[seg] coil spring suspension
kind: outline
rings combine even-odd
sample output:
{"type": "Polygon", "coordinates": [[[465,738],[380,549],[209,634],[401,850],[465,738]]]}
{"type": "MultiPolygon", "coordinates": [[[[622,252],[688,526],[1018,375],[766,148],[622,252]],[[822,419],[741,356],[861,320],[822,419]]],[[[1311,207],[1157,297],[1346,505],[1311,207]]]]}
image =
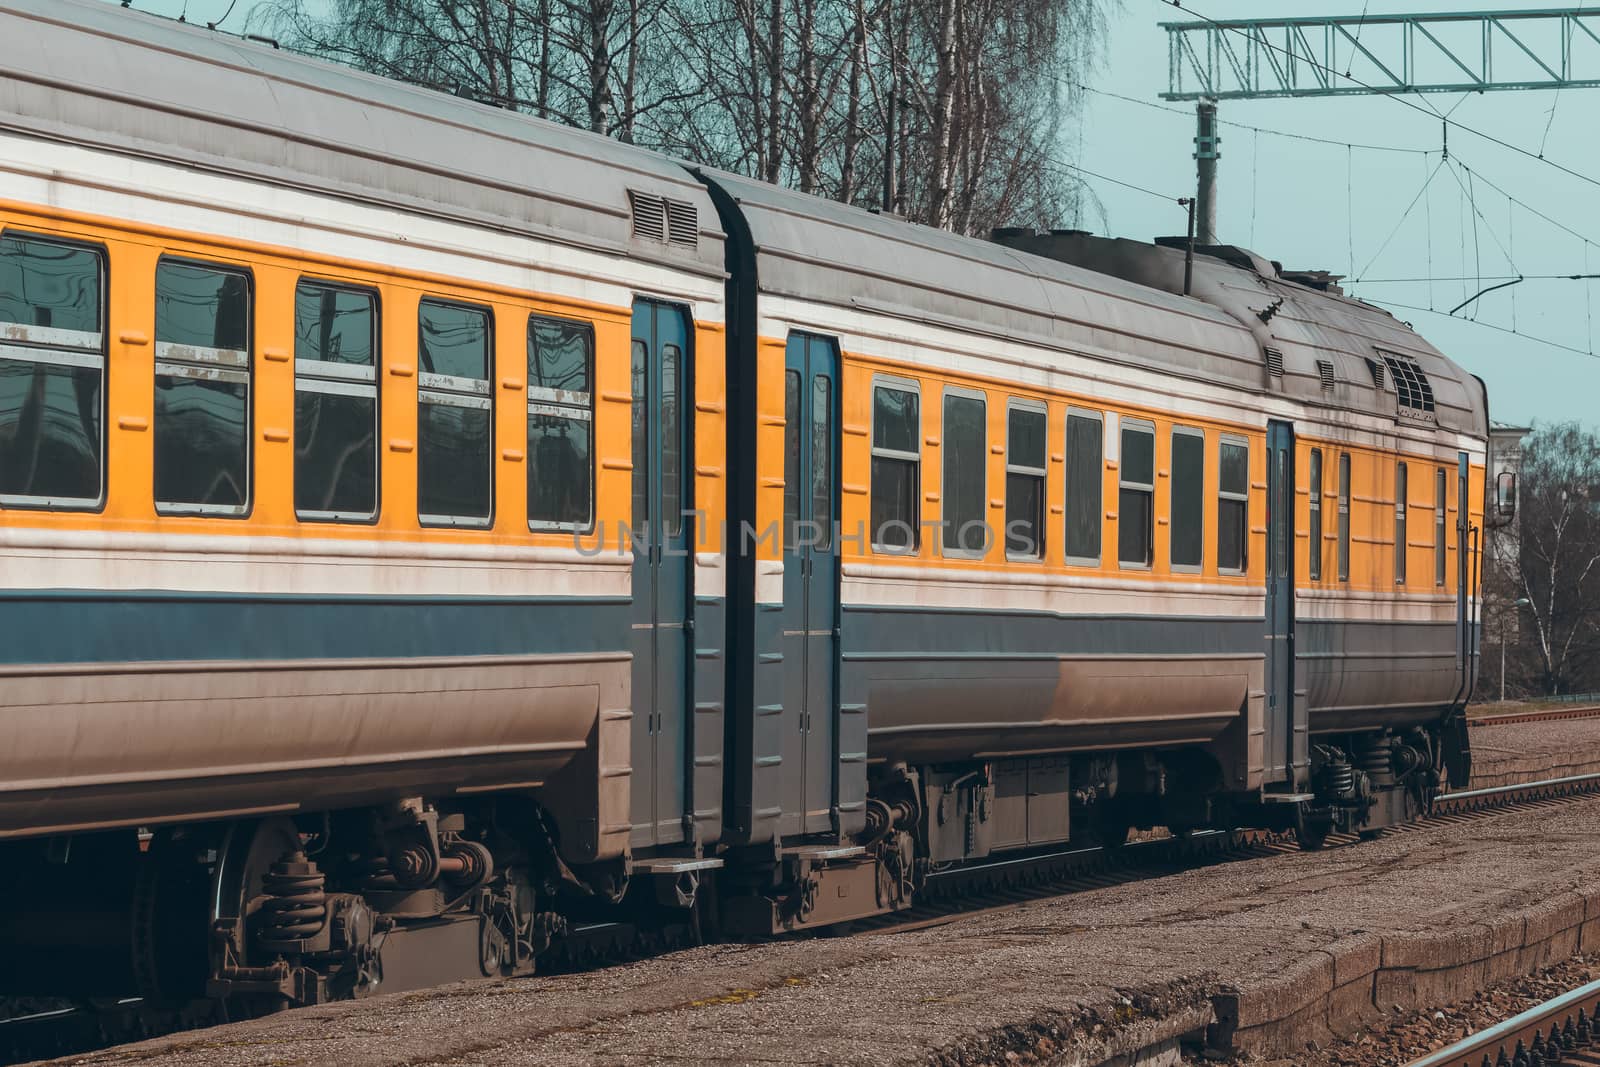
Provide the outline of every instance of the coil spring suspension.
{"type": "Polygon", "coordinates": [[[267,897],[261,908],[260,940],[269,944],[298,941],[313,937],[323,929],[327,919],[325,876],[302,852],[296,851],[287,854],[269,870],[263,879],[263,890],[267,897]]]}
{"type": "Polygon", "coordinates": [[[1334,759],[1324,764],[1323,771],[1327,794],[1330,798],[1344,800],[1352,798],[1355,794],[1355,768],[1345,759],[1334,759]]]}
{"type": "Polygon", "coordinates": [[[1358,757],[1359,768],[1372,776],[1385,776],[1391,773],[1391,748],[1386,739],[1379,739],[1373,743],[1363,748],[1358,757]]]}

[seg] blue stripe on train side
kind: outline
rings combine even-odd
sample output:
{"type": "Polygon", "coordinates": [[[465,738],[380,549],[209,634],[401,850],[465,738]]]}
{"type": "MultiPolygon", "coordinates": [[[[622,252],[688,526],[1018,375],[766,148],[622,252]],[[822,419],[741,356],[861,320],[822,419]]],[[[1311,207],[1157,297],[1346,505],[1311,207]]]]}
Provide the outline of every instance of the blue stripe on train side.
{"type": "Polygon", "coordinates": [[[627,597],[500,598],[484,597],[273,595],[64,590],[0,593],[0,664],[28,664],[211,660],[277,660],[581,653],[626,648],[630,630],[627,597]]]}

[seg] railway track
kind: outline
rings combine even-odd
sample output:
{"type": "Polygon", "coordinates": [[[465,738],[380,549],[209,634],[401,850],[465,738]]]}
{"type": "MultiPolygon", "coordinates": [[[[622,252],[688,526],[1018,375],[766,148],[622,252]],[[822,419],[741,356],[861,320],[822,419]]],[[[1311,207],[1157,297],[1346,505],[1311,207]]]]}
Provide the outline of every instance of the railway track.
{"type": "Polygon", "coordinates": [[[1410,1062],[1406,1067],[1544,1067],[1548,1065],[1600,1065],[1600,980],[1579,987],[1440,1050],[1410,1062]]]}
{"type": "MultiPolygon", "coordinates": [[[[899,933],[945,924],[973,916],[1020,908],[1040,899],[1135,882],[1200,867],[1297,850],[1292,832],[1210,830],[1114,847],[1075,848],[931,872],[919,903],[910,910],[849,924],[848,933],[899,933]]],[[[133,997],[113,1002],[52,1007],[0,1019],[0,1064],[81,1053],[162,1034],[231,1021],[203,1002],[174,1009],[156,1009],[133,997]]],[[[606,966],[694,944],[698,933],[686,927],[646,931],[627,923],[594,923],[573,927],[567,943],[557,942],[543,974],[606,966]]],[[[1429,817],[1387,833],[1407,833],[1430,826],[1466,821],[1496,813],[1557,804],[1600,792],[1600,773],[1445,794],[1437,798],[1429,817]]],[[[1357,842],[1357,834],[1329,836],[1329,847],[1357,842]]]]}

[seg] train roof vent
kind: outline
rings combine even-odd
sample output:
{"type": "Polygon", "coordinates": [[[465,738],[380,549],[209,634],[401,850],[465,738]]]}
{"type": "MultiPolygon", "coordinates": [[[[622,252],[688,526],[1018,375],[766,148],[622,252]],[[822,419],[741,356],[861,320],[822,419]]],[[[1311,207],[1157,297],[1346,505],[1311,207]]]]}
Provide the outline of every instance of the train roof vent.
{"type": "Polygon", "coordinates": [[[1381,390],[1385,388],[1385,369],[1384,364],[1367,357],[1366,362],[1372,375],[1374,384],[1376,388],[1381,390]]]}
{"type": "Polygon", "coordinates": [[[1323,360],[1318,360],[1317,365],[1323,389],[1332,390],[1335,385],[1334,367],[1331,361],[1323,360]]]}
{"type": "Polygon", "coordinates": [[[668,221],[668,239],[671,244],[692,248],[696,246],[698,238],[698,228],[697,209],[693,203],[667,198],[665,204],[668,221]]]}
{"type": "Polygon", "coordinates": [[[1380,354],[1390,371],[1394,381],[1400,407],[1418,413],[1435,414],[1435,400],[1431,385],[1419,364],[1409,357],[1382,352],[1380,354]]]}
{"type": "Polygon", "coordinates": [[[696,247],[698,240],[698,225],[697,208],[693,203],[630,189],[629,193],[632,210],[632,232],[634,237],[649,241],[692,248],[696,247]]]}
{"type": "Polygon", "coordinates": [[[667,224],[665,204],[665,198],[658,195],[630,190],[629,194],[632,208],[632,232],[634,237],[656,242],[665,243],[667,239],[667,224]]]}
{"type": "Polygon", "coordinates": [[[1281,350],[1272,346],[1266,346],[1264,350],[1267,370],[1270,376],[1280,377],[1284,376],[1284,357],[1281,350]]]}

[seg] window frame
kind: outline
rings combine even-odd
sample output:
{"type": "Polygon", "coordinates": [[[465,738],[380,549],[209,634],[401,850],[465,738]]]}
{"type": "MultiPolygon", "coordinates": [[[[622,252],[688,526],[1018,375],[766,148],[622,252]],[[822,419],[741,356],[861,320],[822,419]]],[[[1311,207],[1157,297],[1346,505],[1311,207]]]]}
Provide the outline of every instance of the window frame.
{"type": "Polygon", "coordinates": [[[1340,451],[1338,465],[1339,486],[1337,508],[1338,568],[1338,581],[1346,583],[1350,582],[1351,566],[1351,504],[1353,477],[1351,454],[1347,451],[1340,451]]]}
{"type": "Polygon", "coordinates": [[[1117,517],[1118,521],[1118,538],[1117,557],[1119,570],[1152,571],[1155,563],[1155,485],[1159,475],[1156,425],[1152,420],[1122,416],[1118,419],[1118,455],[1117,459],[1118,489],[1117,517]],[[1124,561],[1121,556],[1122,524],[1125,518],[1120,494],[1125,490],[1147,493],[1149,498],[1149,519],[1145,529],[1146,558],[1144,562],[1124,561]],[[1149,484],[1129,482],[1126,477],[1126,450],[1123,439],[1129,432],[1147,433],[1150,438],[1151,456],[1151,480],[1149,484]]]}
{"type": "Polygon", "coordinates": [[[915,475],[912,498],[916,521],[912,523],[912,537],[910,546],[902,547],[882,544],[877,539],[877,529],[869,530],[870,549],[875,553],[898,556],[917,556],[922,548],[921,509],[923,488],[922,463],[924,405],[920,381],[899,376],[875,374],[871,381],[871,416],[869,426],[869,466],[868,511],[870,525],[873,496],[876,487],[871,478],[871,459],[882,458],[913,463],[915,475]],[[897,450],[879,447],[876,443],[877,410],[876,397],[880,387],[914,394],[917,398],[917,426],[916,441],[918,449],[917,453],[904,453],[897,450]]]}
{"type": "MultiPolygon", "coordinates": [[[[987,468],[989,455],[988,398],[986,391],[962,386],[945,385],[941,391],[940,450],[941,481],[940,494],[940,520],[941,524],[939,544],[941,558],[968,559],[985,559],[992,544],[992,530],[987,518],[989,507],[987,468]],[[949,489],[946,476],[945,463],[949,445],[947,410],[946,403],[951,398],[976,401],[982,408],[981,468],[982,476],[978,521],[984,528],[983,548],[971,549],[946,544],[945,537],[952,529],[949,524],[949,489]]],[[[959,527],[953,533],[959,540],[959,527]]],[[[874,418],[876,410],[874,393],[874,418]]],[[[874,446],[873,455],[879,451],[874,446]]]]}
{"type": "Polygon", "coordinates": [[[1070,566],[1101,567],[1105,554],[1104,534],[1105,530],[1105,514],[1104,487],[1106,414],[1100,410],[1069,406],[1063,423],[1064,489],[1063,549],[1065,563],[1070,566]],[[1070,541],[1067,532],[1071,522],[1073,482],[1070,477],[1072,458],[1070,443],[1071,421],[1074,417],[1094,422],[1098,428],[1096,438],[1098,444],[1095,467],[1093,515],[1100,531],[1098,555],[1092,557],[1069,555],[1070,541]]]}
{"type": "Polygon", "coordinates": [[[199,379],[211,377],[193,372],[209,366],[219,375],[218,380],[229,381],[229,375],[237,375],[245,386],[245,503],[238,507],[168,502],[156,499],[154,489],[154,457],[155,409],[152,401],[152,501],[158,515],[247,518],[254,512],[255,418],[256,395],[255,366],[256,288],[253,269],[247,265],[204,260],[164,254],[157,260],[156,271],[169,264],[244,276],[246,284],[246,346],[242,361],[229,362],[221,357],[236,350],[181,345],[160,341],[152,328],[153,369],[151,382],[153,395],[155,377],[162,374],[199,379]],[[172,349],[207,354],[211,357],[192,358],[173,354],[172,349]],[[163,364],[171,369],[163,372],[163,364]],[[163,346],[168,350],[164,359],[163,346]]]}
{"type": "Polygon", "coordinates": [[[1047,402],[1036,398],[1009,396],[1007,400],[1004,451],[1006,487],[1002,517],[1001,541],[1005,548],[1005,557],[1008,562],[1041,563],[1046,559],[1049,504],[1048,490],[1049,474],[1049,406],[1047,402]],[[1006,535],[1011,507],[1009,484],[1009,475],[1014,474],[1037,478],[1039,483],[1039,514],[1037,522],[1038,540],[1035,553],[1012,552],[1006,535]],[[1013,464],[1011,452],[1011,420],[1013,413],[1018,411],[1030,412],[1044,417],[1044,430],[1041,440],[1042,451],[1041,466],[1036,468],[1013,464]]]}
{"type": "MultiPolygon", "coordinates": [[[[296,279],[294,292],[297,303],[300,286],[308,284],[322,288],[368,296],[372,301],[372,364],[368,367],[317,360],[303,360],[293,354],[293,394],[296,400],[302,388],[303,376],[318,387],[306,391],[330,395],[364,397],[363,388],[371,388],[374,407],[373,422],[374,439],[373,511],[369,514],[315,511],[302,511],[294,504],[296,522],[318,522],[371,526],[379,523],[383,508],[384,405],[379,371],[384,365],[383,332],[383,299],[380,290],[373,286],[317,275],[301,274],[296,279]]],[[[291,499],[297,491],[297,471],[292,463],[291,476],[291,499]]],[[[291,431],[291,449],[298,449],[297,424],[291,431]]]]}
{"type": "Polygon", "coordinates": [[[1308,465],[1308,538],[1309,542],[1308,563],[1308,577],[1310,581],[1322,581],[1322,542],[1323,522],[1322,507],[1324,466],[1323,451],[1321,447],[1313,447],[1309,450],[1308,465]]]}
{"type": "Polygon", "coordinates": [[[418,345],[417,354],[417,440],[416,445],[417,517],[419,526],[427,528],[465,529],[493,528],[497,503],[496,411],[494,383],[496,379],[496,323],[493,307],[436,296],[423,295],[418,299],[417,314],[418,345]],[[423,407],[429,403],[489,411],[488,484],[488,507],[486,516],[450,516],[423,512],[422,505],[423,407]],[[483,314],[485,323],[486,377],[480,380],[423,371],[421,364],[423,308],[428,305],[483,314]],[[458,403],[466,399],[484,399],[484,405],[458,403]],[[482,391],[468,388],[474,382],[482,382],[482,391]],[[427,393],[433,393],[437,399],[427,399],[427,393]]]}
{"type": "Polygon", "coordinates": [[[1194,574],[1203,573],[1205,564],[1205,514],[1206,456],[1207,434],[1203,428],[1188,425],[1174,424],[1169,435],[1168,496],[1169,568],[1173,573],[1194,574]],[[1199,527],[1200,560],[1198,564],[1177,563],[1173,555],[1176,549],[1177,510],[1176,506],[1177,472],[1175,457],[1178,436],[1196,438],[1200,443],[1200,471],[1201,485],[1199,497],[1200,506],[1199,527]]]}
{"type": "Polygon", "coordinates": [[[1407,543],[1409,526],[1407,511],[1409,492],[1409,472],[1406,460],[1397,460],[1395,468],[1395,522],[1394,585],[1399,586],[1407,585],[1408,569],[1408,547],[1407,543]]]}
{"type": "Polygon", "coordinates": [[[1250,561],[1249,550],[1249,539],[1251,535],[1250,502],[1251,483],[1250,473],[1251,451],[1251,440],[1247,435],[1225,432],[1218,434],[1218,474],[1217,497],[1218,504],[1217,537],[1218,546],[1217,559],[1219,575],[1240,576],[1248,574],[1250,561]],[[1223,567],[1220,545],[1222,504],[1223,500],[1244,504],[1244,519],[1240,535],[1240,567],[1223,567]],[[1245,483],[1242,492],[1234,492],[1226,489],[1223,482],[1221,457],[1223,448],[1229,446],[1243,448],[1245,455],[1245,483]]]}
{"type": "MultiPolygon", "coordinates": [[[[597,337],[593,321],[530,311],[525,322],[523,372],[525,376],[522,446],[524,453],[524,482],[532,469],[533,457],[529,439],[532,431],[532,415],[541,414],[589,422],[590,444],[588,460],[589,507],[587,519],[582,523],[569,523],[532,518],[528,513],[532,503],[531,498],[524,500],[524,517],[530,532],[569,532],[584,534],[593,532],[596,526],[598,509],[597,444],[597,337]],[[527,365],[536,321],[566,324],[581,327],[588,335],[588,382],[590,386],[586,408],[578,398],[586,394],[534,385],[527,365]]],[[[636,338],[629,345],[629,359],[633,360],[636,338]]]]}
{"type": "Polygon", "coordinates": [[[1438,466],[1435,470],[1435,482],[1436,494],[1434,523],[1435,547],[1435,586],[1441,588],[1447,584],[1447,534],[1448,482],[1445,468],[1438,466]]]}
{"type": "Polygon", "coordinates": [[[97,366],[100,372],[98,495],[93,498],[65,497],[43,497],[21,494],[0,494],[0,508],[15,510],[56,511],[97,514],[104,511],[109,501],[109,395],[111,360],[109,355],[111,266],[109,251],[104,244],[66,236],[38,232],[20,228],[0,227],[0,241],[8,238],[50,244],[92,253],[99,261],[99,316],[98,347],[68,343],[74,336],[85,335],[83,331],[10,323],[10,336],[0,343],[0,355],[23,362],[40,363],[50,366],[84,369],[97,366]],[[68,359],[40,359],[35,356],[46,353],[73,357],[68,359]],[[99,363],[86,362],[97,358],[99,363]]]}

